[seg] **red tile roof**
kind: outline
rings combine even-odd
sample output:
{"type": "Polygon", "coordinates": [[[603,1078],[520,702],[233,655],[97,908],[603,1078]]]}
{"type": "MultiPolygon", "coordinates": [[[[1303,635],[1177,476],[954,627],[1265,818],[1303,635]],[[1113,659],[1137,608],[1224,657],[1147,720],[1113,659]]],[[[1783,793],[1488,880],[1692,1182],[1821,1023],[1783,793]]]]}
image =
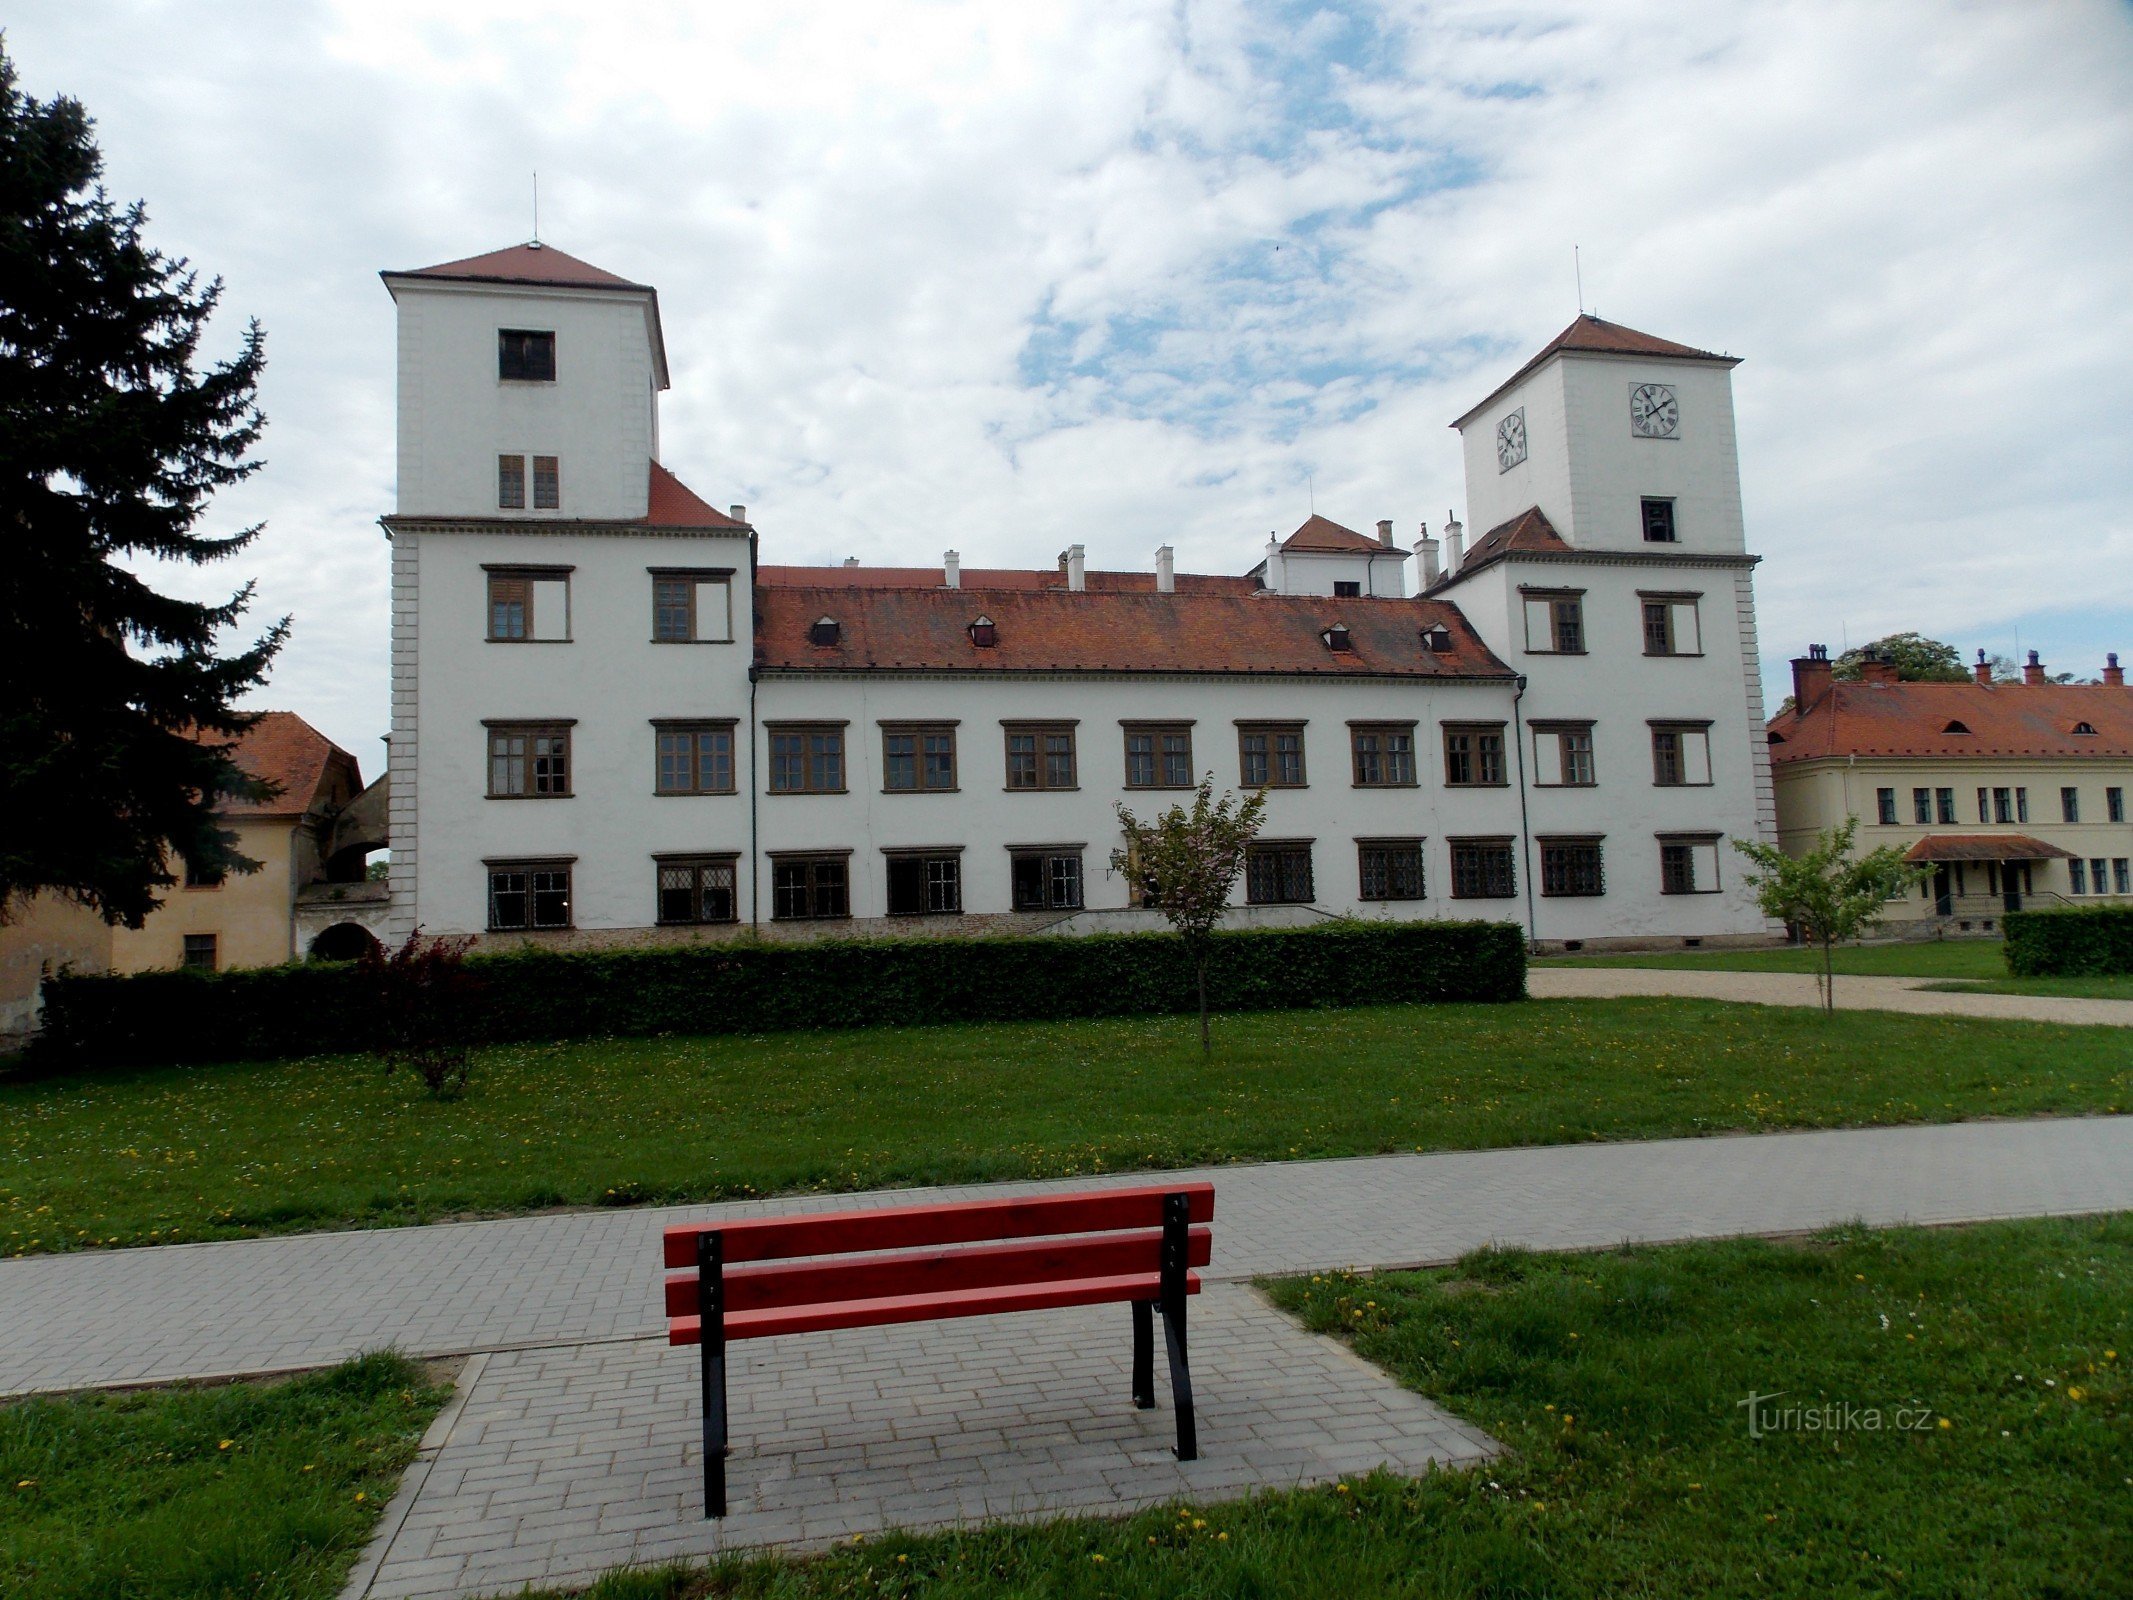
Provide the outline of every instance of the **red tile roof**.
{"type": "Polygon", "coordinates": [[[1936,834],[1923,837],[1907,850],[1903,858],[1908,863],[2067,859],[2080,859],[2070,851],[2023,834],[1936,834]]]}
{"type": "Polygon", "coordinates": [[[1462,571],[1473,565],[1511,554],[1568,552],[1572,548],[1553,527],[1551,522],[1536,505],[1492,528],[1475,540],[1466,552],[1461,564],[1462,571]]]}
{"type": "Polygon", "coordinates": [[[771,583],[757,588],[757,660],[770,669],[1386,676],[1403,678],[1512,677],[1511,670],[1491,654],[1455,607],[1441,602],[1288,597],[1266,594],[1118,591],[896,589],[831,583],[808,587],[771,583]],[[809,642],[811,625],[826,615],[840,624],[837,644],[817,647],[809,642]],[[973,643],[968,628],[981,614],[996,624],[996,645],[982,649],[973,643]],[[1351,650],[1335,652],[1320,637],[1336,621],[1349,629],[1351,650]],[[1419,635],[1436,625],[1450,636],[1443,652],[1425,651],[1419,635]]]}
{"type": "Polygon", "coordinates": [[[750,525],[715,509],[680,482],[671,472],[656,460],[649,463],[648,511],[644,520],[647,526],[744,529],[750,525]]]}
{"type": "Polygon", "coordinates": [[[1773,764],[1852,755],[1910,757],[2133,757],[2133,689],[2111,685],[1932,683],[1874,683],[1837,681],[1802,715],[1796,707],[1781,711],[1770,723],[1773,764]],[[1969,733],[1947,733],[1950,723],[1960,723],[1969,733]],[[2073,731],[2083,724],[2096,730],[2088,735],[2073,731]]]}
{"type": "Polygon", "coordinates": [[[301,816],[312,807],[334,763],[346,763],[350,798],[362,788],[358,762],[299,716],[291,712],[273,711],[262,713],[253,728],[239,738],[232,753],[235,763],[249,775],[280,786],[277,796],[258,802],[227,800],[219,809],[222,814],[256,818],[301,816]]]}
{"type": "Polygon", "coordinates": [[[1397,548],[1333,522],[1324,516],[1314,514],[1280,545],[1283,551],[1358,553],[1392,553],[1404,556],[1397,548]]]}
{"type": "MultiPolygon", "coordinates": [[[[944,588],[946,571],[940,567],[871,567],[768,565],[757,568],[757,583],[772,587],[927,590],[944,588]]],[[[1057,569],[982,569],[963,567],[959,573],[961,591],[1067,591],[1067,577],[1057,569]]],[[[1249,595],[1257,592],[1261,585],[1251,577],[1178,573],[1174,579],[1178,593],[1224,593],[1249,595]]],[[[1156,592],[1156,576],[1151,572],[1105,571],[1090,570],[1084,574],[1088,593],[1156,592]]]]}
{"type": "Polygon", "coordinates": [[[1609,323],[1595,316],[1580,314],[1573,322],[1478,403],[1468,409],[1451,425],[1456,428],[1560,352],[1587,353],[1653,357],[1710,362],[1730,367],[1739,364],[1739,359],[1653,336],[1625,326],[1609,323]]]}
{"type": "Polygon", "coordinates": [[[646,290],[650,287],[624,279],[545,244],[525,243],[476,256],[409,271],[386,273],[387,277],[422,277],[468,281],[646,290]]]}

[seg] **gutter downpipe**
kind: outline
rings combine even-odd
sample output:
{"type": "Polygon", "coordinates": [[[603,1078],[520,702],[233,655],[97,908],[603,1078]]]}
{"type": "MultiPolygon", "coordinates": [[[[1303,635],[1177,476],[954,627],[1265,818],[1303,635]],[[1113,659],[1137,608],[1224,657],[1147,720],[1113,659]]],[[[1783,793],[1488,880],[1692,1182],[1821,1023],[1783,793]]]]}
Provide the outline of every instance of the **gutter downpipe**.
{"type": "Polygon", "coordinates": [[[1527,677],[1522,674],[1517,677],[1513,701],[1514,719],[1514,734],[1517,744],[1517,768],[1519,777],[1520,835],[1524,873],[1529,951],[1537,945],[1537,924],[1533,883],[1531,839],[1527,797],[1527,779],[1521,709],[1521,701],[1527,687],[1527,677]]]}
{"type": "Polygon", "coordinates": [[[755,607],[758,559],[758,537],[752,525],[749,532],[750,581],[748,597],[751,658],[748,670],[749,690],[749,745],[748,768],[750,781],[749,802],[750,850],[750,928],[752,935],[760,932],[759,866],[760,858],[758,808],[759,785],[758,770],[759,743],[757,721],[757,695],[760,678],[759,665],[755,659],[757,618],[755,607]]]}

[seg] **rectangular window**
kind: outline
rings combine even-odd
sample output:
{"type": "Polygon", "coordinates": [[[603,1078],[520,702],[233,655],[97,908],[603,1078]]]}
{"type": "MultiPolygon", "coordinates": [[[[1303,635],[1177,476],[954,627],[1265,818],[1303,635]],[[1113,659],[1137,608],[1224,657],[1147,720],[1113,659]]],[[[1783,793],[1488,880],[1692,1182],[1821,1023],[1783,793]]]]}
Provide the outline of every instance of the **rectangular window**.
{"type": "Polygon", "coordinates": [[[843,723],[831,724],[769,724],[771,779],[769,787],[773,793],[842,793],[845,789],[843,723]]]}
{"type": "Polygon", "coordinates": [[[493,566],[485,568],[487,580],[488,640],[492,642],[566,641],[570,636],[569,596],[571,567],[509,567],[493,566]]]}
{"type": "Polygon", "coordinates": [[[1533,727],[1536,786],[1591,786],[1596,782],[1591,724],[1559,724],[1539,723],[1533,727]]]}
{"type": "Polygon", "coordinates": [[[1003,723],[1006,744],[1007,786],[1010,790],[1055,790],[1077,788],[1074,727],[1070,724],[1039,725],[1003,723]]]}
{"type": "Polygon", "coordinates": [[[1366,901],[1404,901],[1425,899],[1424,865],[1421,839],[1358,841],[1360,899],[1366,901]]]}
{"type": "Polygon", "coordinates": [[[1445,781],[1447,786],[1503,786],[1506,781],[1503,725],[1468,725],[1446,724],[1443,731],[1445,756],[1445,781]]]}
{"type": "Polygon", "coordinates": [[[2013,819],[2012,794],[2010,788],[1999,787],[1992,790],[1994,821],[2001,824],[2011,823],[2013,819]]]}
{"type": "Polygon", "coordinates": [[[887,913],[892,916],[909,916],[959,913],[962,909],[960,889],[960,856],[954,851],[898,852],[887,855],[887,913]]]}
{"type": "Polygon", "coordinates": [[[726,721],[700,723],[655,722],[655,793],[665,795],[728,794],[735,792],[734,762],[734,722],[726,721]]]}
{"type": "Polygon", "coordinates": [[[2080,822],[2079,792],[2077,787],[2062,787],[2060,791],[2062,814],[2062,820],[2067,823],[2076,823],[2080,822]]]}
{"type": "Polygon", "coordinates": [[[1676,542],[1677,537],[1674,512],[1674,502],[1670,499],[1645,498],[1640,501],[1643,536],[1646,542],[1669,543],[1676,542]]]}
{"type": "Polygon", "coordinates": [[[1311,851],[1308,843],[1273,842],[1251,844],[1247,850],[1246,875],[1247,903],[1254,904],[1309,903],[1314,899],[1311,851]]]}
{"type": "Polygon", "coordinates": [[[1976,789],[1977,811],[1977,819],[1981,824],[1990,822],[1988,806],[1988,791],[1984,786],[1976,789]]]}
{"type": "Polygon", "coordinates": [[[780,856],[772,858],[772,913],[774,920],[823,920],[849,917],[848,855],[842,853],[805,856],[780,856]]]}
{"type": "Polygon", "coordinates": [[[1451,839],[1450,845],[1452,897],[1460,899],[1513,898],[1516,893],[1516,880],[1512,842],[1508,839],[1451,839]]]}
{"type": "Polygon", "coordinates": [[[927,725],[892,723],[883,725],[883,788],[889,792],[950,792],[958,788],[955,725],[946,723],[927,725]]]}
{"type": "Polygon", "coordinates": [[[218,935],[212,933],[200,934],[183,934],[182,943],[181,965],[187,969],[213,971],[218,967],[218,935]]]}
{"type": "Polygon", "coordinates": [[[1581,591],[1551,592],[1525,591],[1526,647],[1530,653],[1580,654],[1585,652],[1581,591]]]}
{"type": "Polygon", "coordinates": [[[657,922],[668,925],[730,923],[737,920],[736,889],[737,855],[688,858],[668,857],[657,858],[657,922]]]}
{"type": "Polygon", "coordinates": [[[489,797],[567,797],[571,795],[571,723],[488,723],[489,797]]]}
{"type": "Polygon", "coordinates": [[[1604,877],[1601,841],[1594,839],[1540,839],[1541,894],[1545,897],[1596,897],[1604,894],[1604,877]]]}
{"type": "Polygon", "coordinates": [[[2113,880],[2113,892],[2121,896],[2133,891],[2133,873],[2129,873],[2129,869],[2133,869],[2133,862],[2126,858],[2114,858],[2112,862],[2113,880]]]}
{"type": "Polygon", "coordinates": [[[1896,790],[1891,787],[1883,787],[1876,790],[1877,804],[1877,821],[1882,825],[1895,825],[1898,821],[1896,790]]]}
{"type": "Polygon", "coordinates": [[[525,457],[521,454],[506,454],[498,456],[498,509],[521,510],[527,506],[525,467],[525,457]]]}
{"type": "Polygon", "coordinates": [[[1935,790],[1937,821],[1943,824],[1954,824],[1958,821],[1954,788],[1942,787],[1935,790]]]}
{"type": "Polygon", "coordinates": [[[1932,797],[1930,789],[1922,787],[1914,787],[1912,791],[1913,815],[1915,824],[1928,825],[1932,822],[1932,797]]]}
{"type": "Polygon", "coordinates": [[[1671,895],[1719,892],[1717,836],[1691,836],[1660,839],[1661,893],[1671,895]]]}
{"type": "Polygon", "coordinates": [[[221,871],[205,867],[186,860],[183,869],[183,883],[187,890],[212,890],[222,888],[225,882],[225,876],[221,871]]]}
{"type": "Polygon", "coordinates": [[[719,569],[652,569],[653,642],[666,643],[728,642],[733,639],[730,571],[719,569]]]}
{"type": "MultiPolygon", "coordinates": [[[[1655,786],[1709,786],[1712,782],[1710,759],[1708,724],[1677,724],[1655,723],[1651,725],[1653,753],[1654,781],[1655,786]]],[[[1894,791],[1886,791],[1892,807],[1894,791]]],[[[1894,822],[1893,811],[1885,819],[1894,822]]]]}
{"type": "Polygon", "coordinates": [[[2107,820],[2114,823],[2124,823],[2126,819],[2123,787],[2106,787],[2105,794],[2107,820]]]}
{"type": "Polygon", "coordinates": [[[2076,896],[2087,893],[2085,862],[2080,858],[2073,858],[2068,863],[2070,886],[2070,892],[2076,896]]]}
{"type": "Polygon", "coordinates": [[[1303,725],[1239,724],[1240,773],[1243,786],[1249,788],[1305,786],[1303,725]]]}
{"type": "MultiPolygon", "coordinates": [[[[2106,892],[2106,869],[2107,863],[2104,858],[2092,858],[2089,863],[2094,893],[2102,894],[2106,892]]],[[[2025,893],[2027,890],[2027,881],[2028,869],[2025,863],[2025,893]]]]}
{"type": "Polygon", "coordinates": [[[2026,787],[2016,787],[2015,792],[2015,820],[2024,823],[2029,822],[2029,812],[2026,787]]]}
{"type": "Polygon", "coordinates": [[[556,377],[555,352],[555,334],[551,331],[504,329],[499,331],[499,378],[504,381],[553,382],[556,377]]]}
{"type": "Polygon", "coordinates": [[[1356,580],[1336,580],[1334,584],[1334,597],[1356,598],[1361,596],[1361,582],[1356,580]]]}
{"type": "Polygon", "coordinates": [[[1123,724],[1125,748],[1125,785],[1130,788],[1189,788],[1194,785],[1190,725],[1123,724]]]}
{"type": "Polygon", "coordinates": [[[1701,654],[1700,624],[1698,605],[1701,595],[1640,592],[1645,654],[1655,656],[1695,656],[1701,654]]]}
{"type": "Polygon", "coordinates": [[[532,505],[535,510],[554,510],[560,508],[559,463],[558,457],[536,455],[531,458],[532,472],[532,505]]]}
{"type": "Polygon", "coordinates": [[[569,928],[572,924],[572,868],[569,862],[488,862],[489,929],[496,931],[569,928]]]}
{"type": "Polygon", "coordinates": [[[1082,867],[1081,846],[1017,850],[1011,853],[1012,903],[1016,911],[1073,910],[1082,907],[1082,867]]]}
{"type": "Polygon", "coordinates": [[[1413,724],[1355,724],[1350,725],[1354,787],[1414,786],[1416,782],[1413,724]]]}

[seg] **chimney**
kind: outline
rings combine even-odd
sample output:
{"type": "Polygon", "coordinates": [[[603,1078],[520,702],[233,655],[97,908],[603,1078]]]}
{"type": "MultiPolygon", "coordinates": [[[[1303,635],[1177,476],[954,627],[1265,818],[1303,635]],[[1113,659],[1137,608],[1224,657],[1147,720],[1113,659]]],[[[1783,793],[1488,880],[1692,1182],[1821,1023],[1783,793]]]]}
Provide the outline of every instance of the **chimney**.
{"type": "Polygon", "coordinates": [[[735,504],[730,507],[730,515],[733,521],[745,523],[747,519],[745,505],[735,504]]]}
{"type": "Polygon", "coordinates": [[[847,570],[856,569],[860,566],[859,558],[847,556],[841,565],[847,570]]]}
{"type": "Polygon", "coordinates": [[[1449,512],[1444,534],[1445,552],[1445,576],[1456,575],[1463,560],[1463,525],[1449,512]]]}
{"type": "Polygon", "coordinates": [[[1266,546],[1264,562],[1265,570],[1264,584],[1267,590],[1275,594],[1285,593],[1285,574],[1284,561],[1278,540],[1271,531],[1266,546]]]}
{"type": "Polygon", "coordinates": [[[944,552],[943,562],[944,580],[944,587],[951,589],[960,589],[960,560],[958,551],[951,549],[944,552]]]}
{"type": "Polygon", "coordinates": [[[1896,664],[1869,649],[1862,656],[1860,666],[1862,681],[1872,684],[1896,684],[1899,680],[1896,664]]]}
{"type": "Polygon", "coordinates": [[[2112,651],[2107,657],[2107,662],[2102,674],[2103,685],[2114,687],[2123,687],[2125,683],[2124,671],[2120,664],[2118,654],[2112,651]]]}
{"type": "Polygon", "coordinates": [[[1377,522],[1378,535],[1381,545],[1387,548],[1392,548],[1394,544],[1393,529],[1393,522],[1389,519],[1384,519],[1377,522]]]}
{"type": "Polygon", "coordinates": [[[2027,661],[2022,670],[2025,686],[2035,686],[2045,684],[2047,680],[2046,670],[2040,661],[2038,650],[2029,650],[2027,661]]]}
{"type": "Polygon", "coordinates": [[[1069,547],[1066,553],[1066,572],[1068,589],[1073,592],[1085,591],[1085,547],[1078,543],[1069,547]]]}
{"type": "Polygon", "coordinates": [[[1794,693],[1795,712],[1803,714],[1828,695],[1832,679],[1832,665],[1825,645],[1809,645],[1807,656],[1793,659],[1794,693]]]}
{"type": "Polygon", "coordinates": [[[1420,526],[1420,536],[1415,546],[1415,552],[1420,564],[1421,587],[1425,591],[1437,582],[1440,575],[1439,542],[1430,535],[1425,520],[1420,526]]]}
{"type": "Polygon", "coordinates": [[[1175,591],[1174,549],[1168,544],[1157,548],[1155,555],[1156,588],[1159,593],[1171,593],[1175,591]]]}
{"type": "Polygon", "coordinates": [[[1977,651],[1977,659],[1972,669],[1975,682],[1982,686],[1989,686],[1993,683],[1992,669],[1984,650],[1980,647],[1977,651]]]}

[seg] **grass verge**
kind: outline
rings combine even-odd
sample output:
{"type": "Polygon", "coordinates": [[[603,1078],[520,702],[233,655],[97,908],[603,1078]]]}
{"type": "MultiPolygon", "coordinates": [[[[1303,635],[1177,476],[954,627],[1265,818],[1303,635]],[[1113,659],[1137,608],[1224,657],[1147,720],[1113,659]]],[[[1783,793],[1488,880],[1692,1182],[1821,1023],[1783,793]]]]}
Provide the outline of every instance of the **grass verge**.
{"type": "Polygon", "coordinates": [[[1844,1231],[1797,1243],[1724,1242],[1569,1256],[1484,1252],[1445,1272],[1290,1280],[1274,1288],[1286,1306],[1504,1442],[1508,1455],[1479,1469],[1408,1480],[1386,1475],[1219,1506],[922,1537],[890,1536],[807,1562],[729,1561],[711,1570],[616,1573],[586,1592],[586,1600],[697,1600],[701,1597],[1118,1597],[1332,1595],[1426,1597],[1821,1596],[2112,1597],[2133,1591],[2133,1217],[1935,1230],[1844,1231]],[[1774,1392],[1763,1437],[1751,1437],[1744,1398],[1774,1392]],[[1852,1424],[1811,1429],[1779,1415],[1787,1407],[1852,1424]]]}
{"type": "Polygon", "coordinates": [[[26,1600],[187,1600],[242,1596],[265,1600],[325,1600],[336,1594],[414,1453],[422,1431],[449,1394],[416,1363],[379,1353],[322,1373],[281,1381],[23,1400],[0,1406],[0,1593],[26,1600]]]}
{"type": "MultiPolygon", "coordinates": [[[[2002,941],[1991,939],[1865,944],[1840,947],[1833,954],[1833,969],[1841,976],[1889,976],[1960,980],[1930,986],[1943,992],[1979,992],[2048,997],[2133,999],[2133,975],[2072,978],[2014,978],[2006,971],[2002,941]]],[[[1814,949],[1789,947],[1702,951],[1637,952],[1536,958],[1533,967],[1601,967],[1667,970],[1811,973],[1820,972],[1820,953],[1814,949]]]]}
{"type": "Polygon", "coordinates": [[[1646,998],[1249,1014],[1219,1020],[1214,1054],[1202,1058],[1190,1017],[746,1037],[671,1038],[492,1048],[479,1053],[466,1098],[441,1104],[361,1058],[254,1063],[0,1084],[0,1254],[178,1241],[543,1209],[1092,1173],[1229,1162],[2128,1109],[2133,1106],[2133,1053],[2122,1030],[1785,1008],[1646,998]]]}

